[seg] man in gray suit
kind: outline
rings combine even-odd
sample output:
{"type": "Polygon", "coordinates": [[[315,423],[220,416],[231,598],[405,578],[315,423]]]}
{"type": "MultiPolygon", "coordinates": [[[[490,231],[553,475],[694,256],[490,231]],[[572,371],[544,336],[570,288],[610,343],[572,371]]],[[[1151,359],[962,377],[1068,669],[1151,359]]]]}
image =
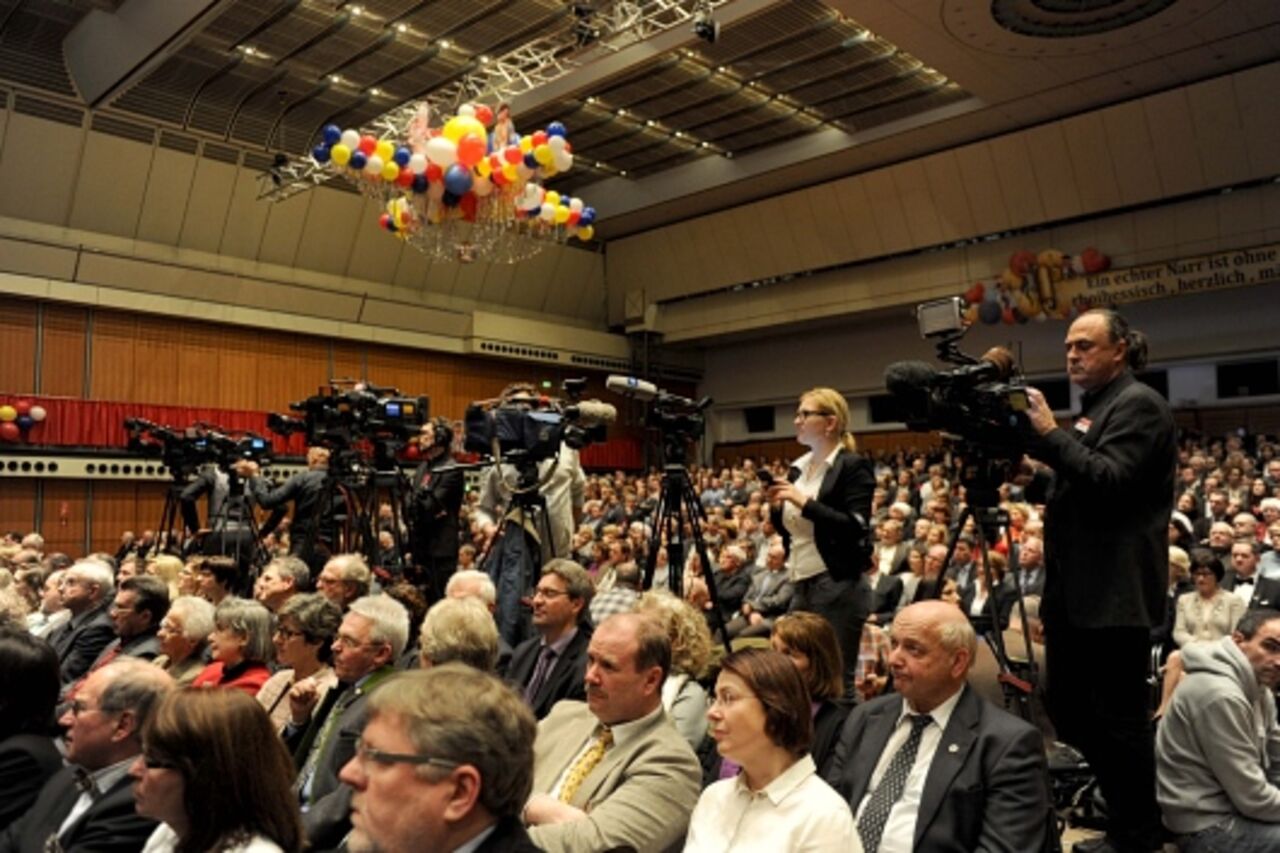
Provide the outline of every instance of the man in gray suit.
{"type": "Polygon", "coordinates": [[[523,813],[534,843],[550,853],[580,853],[628,848],[641,852],[682,847],[689,817],[700,792],[700,768],[694,752],[664,714],[660,691],[670,666],[671,650],[665,631],[654,622],[637,614],[619,614],[606,619],[591,637],[585,681],[587,702],[562,700],[540,724],[535,747],[534,791],[523,813]]]}
{"type": "Polygon", "coordinates": [[[965,614],[952,604],[932,599],[905,607],[893,621],[890,666],[898,693],[879,697],[853,709],[842,731],[827,781],[850,802],[866,853],[903,853],[914,850],[948,853],[979,850],[1042,851],[1054,849],[1054,824],[1042,738],[1036,728],[981,699],[965,682],[976,651],[976,636],[965,614]]]}

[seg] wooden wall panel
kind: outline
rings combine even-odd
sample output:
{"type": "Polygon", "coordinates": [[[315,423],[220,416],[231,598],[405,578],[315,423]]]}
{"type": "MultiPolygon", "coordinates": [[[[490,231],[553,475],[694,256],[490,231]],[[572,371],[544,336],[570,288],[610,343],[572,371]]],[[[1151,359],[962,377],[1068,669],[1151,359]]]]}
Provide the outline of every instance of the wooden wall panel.
{"type": "Polygon", "coordinates": [[[258,407],[258,378],[264,373],[281,369],[285,367],[262,350],[257,343],[260,338],[266,337],[252,330],[229,327],[205,327],[196,337],[201,340],[207,340],[214,356],[215,373],[210,379],[208,389],[209,405],[231,409],[254,409],[258,407]]]}
{"type": "Polygon", "coordinates": [[[25,533],[35,530],[35,513],[36,479],[5,479],[0,488],[0,531],[11,531],[25,533]]]}
{"type": "Polygon", "coordinates": [[[135,348],[138,323],[136,317],[116,312],[94,312],[92,320],[90,399],[110,401],[137,402],[139,398],[135,394],[135,348]]]}
{"type": "Polygon", "coordinates": [[[36,303],[6,299],[0,306],[0,390],[10,393],[32,393],[35,389],[35,379],[36,303]]]}
{"type": "Polygon", "coordinates": [[[186,393],[191,381],[192,362],[199,363],[204,360],[201,355],[191,351],[195,349],[194,341],[185,346],[180,337],[181,324],[165,319],[150,317],[139,321],[135,343],[135,367],[134,402],[156,403],[171,402],[178,405],[201,405],[186,393]]]}
{"type": "Polygon", "coordinates": [[[46,552],[64,552],[76,558],[85,554],[85,536],[87,528],[89,482],[80,480],[63,480],[53,479],[43,481],[41,508],[41,534],[45,537],[46,552]]]}
{"type": "Polygon", "coordinates": [[[85,395],[84,378],[84,368],[88,309],[45,302],[44,309],[44,334],[41,371],[41,394],[79,398],[85,395]]]}
{"type": "MultiPolygon", "coordinates": [[[[353,342],[332,340],[330,344],[332,352],[331,366],[324,380],[344,377],[356,379],[365,378],[365,345],[353,342]]],[[[311,389],[307,394],[314,394],[316,389],[311,389]]]]}
{"type": "Polygon", "coordinates": [[[161,516],[167,484],[147,482],[109,481],[93,481],[92,486],[92,515],[90,519],[91,552],[102,551],[114,553],[119,546],[121,535],[126,530],[138,534],[147,529],[154,529],[161,516]]]}

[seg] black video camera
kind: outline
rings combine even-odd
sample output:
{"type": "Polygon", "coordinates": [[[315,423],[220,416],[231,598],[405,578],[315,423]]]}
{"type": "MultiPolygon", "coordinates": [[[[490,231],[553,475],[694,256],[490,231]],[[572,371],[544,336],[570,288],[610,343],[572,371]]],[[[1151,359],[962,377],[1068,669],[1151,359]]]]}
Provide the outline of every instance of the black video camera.
{"type": "Polygon", "coordinates": [[[235,462],[241,459],[270,462],[271,444],[266,438],[251,432],[233,435],[206,424],[197,424],[182,430],[159,425],[142,418],[128,418],[123,422],[128,435],[128,450],[144,456],[159,457],[175,476],[186,478],[195,473],[203,464],[215,463],[229,472],[235,462]]]}
{"type": "Polygon", "coordinates": [[[398,389],[358,383],[347,389],[342,381],[334,380],[314,396],[290,404],[290,409],[301,414],[301,418],[275,413],[268,414],[268,427],[282,437],[301,432],[306,434],[308,444],[344,449],[362,438],[403,443],[417,433],[429,416],[429,399],[425,396],[401,396],[398,389]]]}
{"type": "Polygon", "coordinates": [[[554,398],[538,395],[530,388],[509,394],[496,401],[476,402],[468,406],[464,419],[465,432],[464,449],[496,461],[504,457],[512,461],[538,462],[556,456],[562,443],[576,451],[605,439],[607,424],[616,420],[616,408],[600,401],[579,399],[585,389],[586,379],[571,379],[561,384],[566,398],[554,398]]]}

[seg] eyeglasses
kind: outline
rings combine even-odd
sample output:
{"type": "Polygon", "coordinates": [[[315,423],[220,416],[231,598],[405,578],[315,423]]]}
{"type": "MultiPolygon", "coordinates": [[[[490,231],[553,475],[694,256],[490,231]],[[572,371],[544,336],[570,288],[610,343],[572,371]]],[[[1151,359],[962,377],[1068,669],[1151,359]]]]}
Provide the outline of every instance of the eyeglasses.
{"type": "Polygon", "coordinates": [[[718,706],[726,710],[740,702],[759,698],[752,694],[737,694],[730,692],[723,693],[717,693],[713,698],[711,704],[712,707],[718,706]]]}
{"type": "Polygon", "coordinates": [[[163,770],[170,770],[177,769],[178,765],[175,762],[144,751],[141,756],[144,763],[148,769],[163,770]]]}
{"type": "Polygon", "coordinates": [[[103,713],[116,713],[118,712],[98,707],[88,707],[82,699],[73,699],[69,705],[68,710],[74,716],[78,716],[95,711],[103,713]]]}
{"type": "Polygon", "coordinates": [[[363,641],[346,634],[338,634],[336,638],[336,642],[343,647],[349,649],[359,648],[363,646],[378,645],[383,644],[379,641],[367,640],[363,641]]]}
{"type": "Polygon", "coordinates": [[[803,420],[813,416],[825,417],[830,416],[829,413],[816,410],[798,409],[795,413],[795,419],[799,420],[803,420]]]}
{"type": "Polygon", "coordinates": [[[287,639],[300,636],[304,636],[305,632],[298,630],[290,629],[283,626],[277,626],[274,632],[275,634],[287,639]]]}
{"type": "Polygon", "coordinates": [[[356,756],[362,766],[366,766],[371,761],[384,766],[390,766],[396,764],[429,765],[449,769],[458,768],[462,763],[419,754],[408,754],[388,752],[370,747],[362,740],[358,740],[356,746],[356,756]]]}
{"type": "Polygon", "coordinates": [[[541,597],[545,599],[553,600],[559,597],[571,595],[569,592],[549,588],[537,587],[534,591],[533,597],[541,597]]]}

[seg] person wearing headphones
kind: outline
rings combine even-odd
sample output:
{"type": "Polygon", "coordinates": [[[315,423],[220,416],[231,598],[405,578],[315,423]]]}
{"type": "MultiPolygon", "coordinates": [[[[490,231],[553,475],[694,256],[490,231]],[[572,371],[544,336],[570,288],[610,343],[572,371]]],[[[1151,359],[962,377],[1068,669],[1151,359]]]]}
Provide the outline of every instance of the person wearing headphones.
{"type": "Polygon", "coordinates": [[[416,573],[413,581],[423,588],[432,602],[443,599],[446,584],[457,566],[459,546],[459,517],[464,488],[463,472],[454,467],[451,451],[454,431],[444,418],[436,418],[427,421],[421,428],[419,444],[423,460],[412,476],[410,503],[408,514],[410,522],[410,549],[416,573]]]}

